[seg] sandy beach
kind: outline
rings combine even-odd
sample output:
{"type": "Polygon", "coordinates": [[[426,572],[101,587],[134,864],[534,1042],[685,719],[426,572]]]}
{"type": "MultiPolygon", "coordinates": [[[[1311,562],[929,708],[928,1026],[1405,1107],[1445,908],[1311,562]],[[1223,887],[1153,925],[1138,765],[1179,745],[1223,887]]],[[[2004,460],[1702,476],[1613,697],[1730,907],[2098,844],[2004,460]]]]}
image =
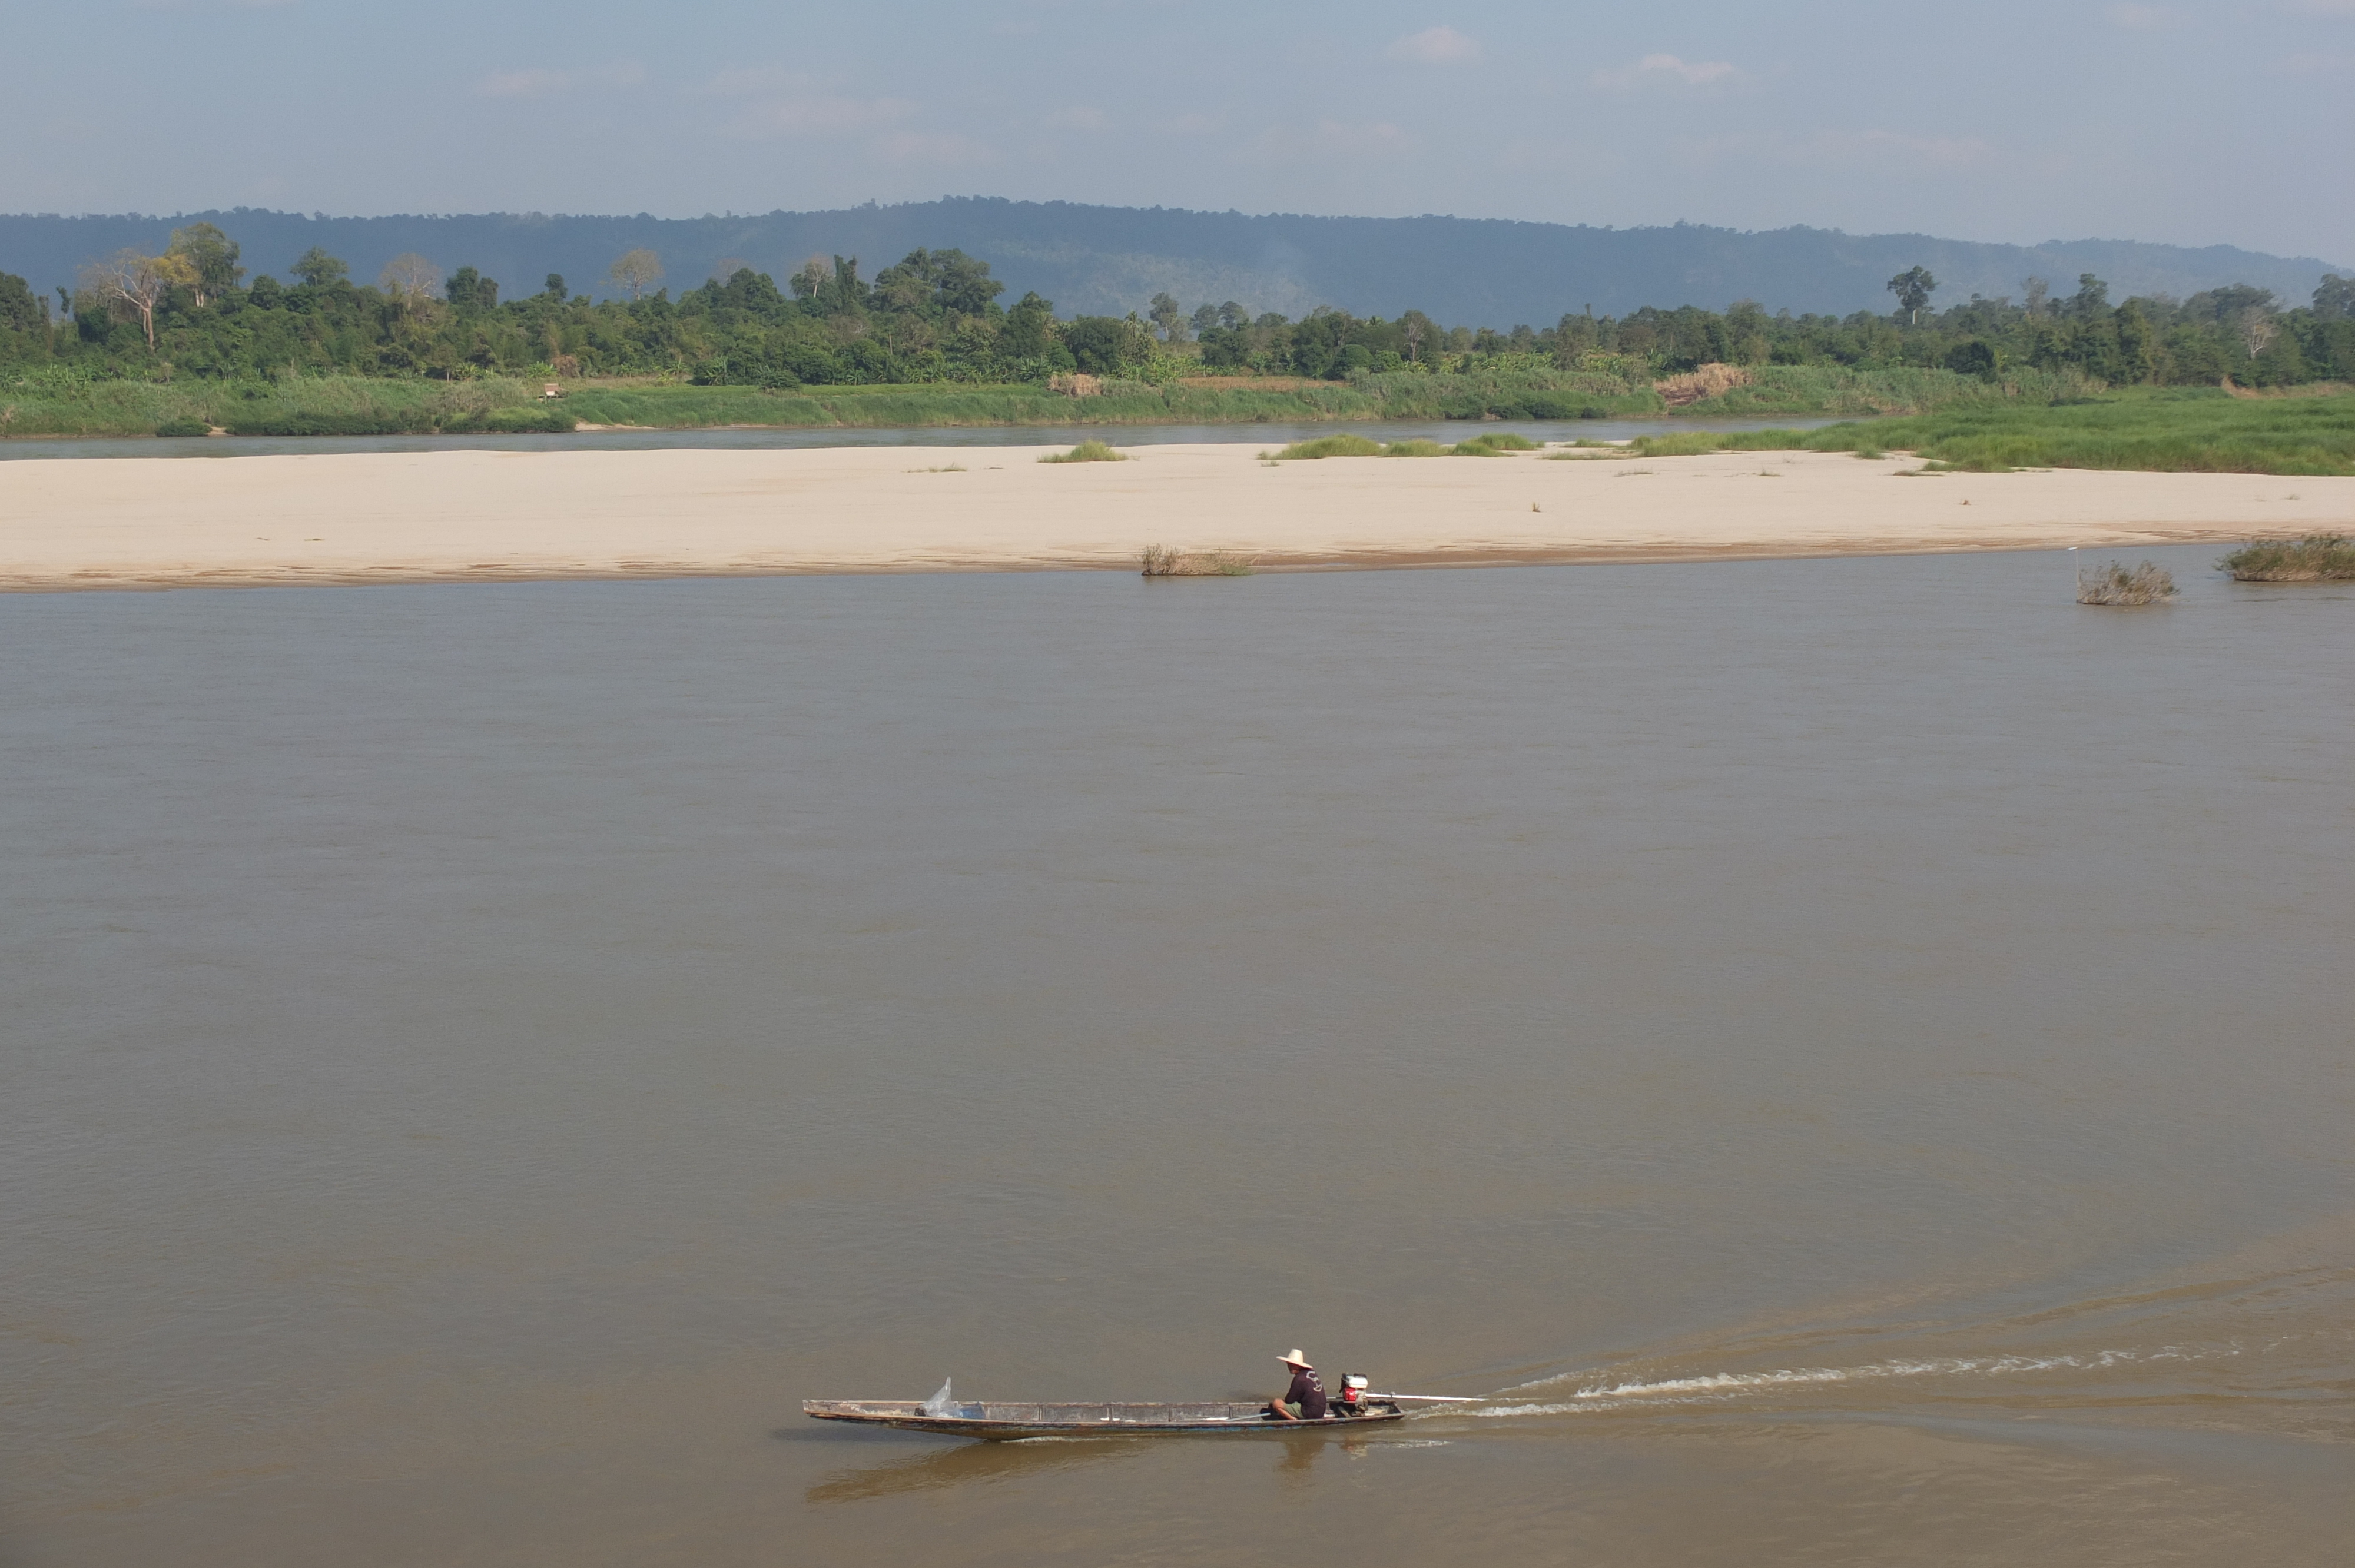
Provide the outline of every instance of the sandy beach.
{"type": "Polygon", "coordinates": [[[1143,446],[1125,463],[1041,465],[1042,448],[841,448],[822,450],[380,453],[187,459],[72,459],[0,461],[0,588],[27,590],[896,571],[1133,568],[1143,546],[1237,553],[1269,569],[1806,556],[2220,542],[2346,527],[2355,516],[2355,479],[2053,471],[1992,475],[1921,475],[1914,459],[1784,452],[1653,460],[1546,461],[1530,453],[1493,459],[1337,460],[1266,465],[1248,444],[1143,446]]]}

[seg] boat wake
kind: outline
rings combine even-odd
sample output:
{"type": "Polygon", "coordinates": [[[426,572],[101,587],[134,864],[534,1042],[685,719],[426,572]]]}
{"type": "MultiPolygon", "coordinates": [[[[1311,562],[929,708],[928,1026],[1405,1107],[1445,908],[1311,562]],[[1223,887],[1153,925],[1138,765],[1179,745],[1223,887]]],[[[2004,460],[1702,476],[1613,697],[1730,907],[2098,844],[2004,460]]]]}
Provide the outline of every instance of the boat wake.
{"type": "MultiPolygon", "coordinates": [[[[2096,1371],[2120,1365],[2171,1361],[2185,1361],[2241,1353],[2237,1349],[2204,1351],[2169,1346],[2149,1351],[2106,1350],[2086,1356],[2069,1354],[1891,1361],[1849,1367],[1796,1368],[1595,1383],[1577,1389],[1566,1400],[1487,1406],[1473,1413],[1483,1418],[1544,1415],[1670,1403],[1716,1402],[1725,1395],[1887,1380],[1980,1376],[2012,1376],[2061,1370],[2096,1371]]],[[[1504,1391],[1508,1394],[1570,1381],[1590,1372],[1544,1380],[1504,1391]]]]}
{"type": "Polygon", "coordinates": [[[2332,1441],[2355,1441],[2355,1266],[2347,1261],[2352,1226],[2343,1223],[2254,1245],[2209,1266],[2129,1290],[1985,1317],[1840,1322],[1838,1313],[1764,1326],[1746,1334],[1658,1346],[1599,1365],[1550,1373],[1505,1386],[1478,1409],[1455,1413],[1487,1421],[1617,1413],[1892,1414],[1901,1408],[2132,1413],[2169,1423],[2220,1424],[2332,1441]]]}

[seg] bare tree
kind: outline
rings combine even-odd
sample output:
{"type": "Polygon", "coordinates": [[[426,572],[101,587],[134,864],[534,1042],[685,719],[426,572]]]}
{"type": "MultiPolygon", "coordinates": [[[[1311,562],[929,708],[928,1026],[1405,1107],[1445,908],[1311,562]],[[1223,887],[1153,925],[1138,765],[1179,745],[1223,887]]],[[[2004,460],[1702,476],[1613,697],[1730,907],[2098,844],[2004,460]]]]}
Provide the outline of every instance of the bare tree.
{"type": "Polygon", "coordinates": [[[645,290],[659,281],[666,274],[655,252],[647,249],[632,249],[614,260],[609,270],[609,280],[618,286],[628,289],[633,301],[640,300],[645,290]]]}
{"type": "Polygon", "coordinates": [[[110,309],[134,314],[141,320],[151,353],[155,347],[154,312],[170,285],[191,281],[192,272],[177,258],[150,256],[132,248],[83,267],[80,280],[82,290],[105,303],[110,309]]]}
{"type": "Polygon", "coordinates": [[[2022,280],[2025,313],[2030,317],[2040,317],[2046,313],[2050,289],[2050,282],[2041,276],[2031,275],[2022,280]]]}
{"type": "Polygon", "coordinates": [[[835,269],[831,259],[821,254],[809,257],[793,277],[790,286],[796,297],[806,299],[814,296],[834,278],[835,269]]]}
{"type": "Polygon", "coordinates": [[[417,252],[406,252],[395,257],[386,265],[379,276],[378,286],[389,295],[411,307],[431,299],[440,285],[442,274],[437,266],[417,252]]]}
{"type": "Polygon", "coordinates": [[[1425,313],[1411,308],[1401,316],[1399,323],[1406,351],[1406,358],[1411,363],[1419,363],[1423,352],[1433,335],[1434,324],[1425,313]]]}
{"type": "Polygon", "coordinates": [[[2270,310],[2261,304],[2252,304],[2240,312],[2235,323],[2249,355],[2253,359],[2258,356],[2277,334],[2278,327],[2270,310]]]}

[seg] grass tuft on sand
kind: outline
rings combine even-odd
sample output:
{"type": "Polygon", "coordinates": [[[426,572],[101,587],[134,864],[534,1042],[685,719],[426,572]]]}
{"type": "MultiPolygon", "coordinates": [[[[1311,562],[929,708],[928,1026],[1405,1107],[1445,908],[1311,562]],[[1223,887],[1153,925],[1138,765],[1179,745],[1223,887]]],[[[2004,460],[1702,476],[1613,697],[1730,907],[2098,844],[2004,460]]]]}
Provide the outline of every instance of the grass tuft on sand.
{"type": "Polygon", "coordinates": [[[2259,541],[2226,556],[2217,565],[2236,581],[2254,582],[2355,581],[2355,542],[2341,535],[2319,534],[2291,541],[2259,541]]]}
{"type": "Polygon", "coordinates": [[[1468,439],[1451,446],[1423,439],[1401,440],[1387,445],[1352,433],[1342,433],[1294,443],[1271,456],[1263,454],[1265,461],[1306,461],[1337,457],[1419,458],[1448,456],[1495,457],[1508,451],[1540,450],[1542,444],[1511,432],[1497,432],[1468,439]]]}
{"type": "Polygon", "coordinates": [[[2176,595],[2177,589],[2169,571],[2147,560],[2132,569],[2115,560],[2105,568],[2080,568],[2077,584],[2077,601],[2080,605],[2132,608],[2165,603],[2176,595]]]}
{"type": "Polygon", "coordinates": [[[1346,432],[1292,443],[1275,453],[1270,461],[1309,461],[1337,457],[1370,457],[1382,455],[1384,449],[1381,443],[1356,434],[1346,432]]]}
{"type": "Polygon", "coordinates": [[[1543,444],[1513,432],[1499,431],[1471,438],[1458,443],[1453,450],[1455,455],[1492,455],[1505,451],[1529,451],[1541,450],[1543,444]]]}
{"type": "Polygon", "coordinates": [[[1102,440],[1091,440],[1080,443],[1067,452],[1042,455],[1038,461],[1043,463],[1060,464],[1063,463],[1114,462],[1130,461],[1128,454],[1118,451],[1102,440]]]}

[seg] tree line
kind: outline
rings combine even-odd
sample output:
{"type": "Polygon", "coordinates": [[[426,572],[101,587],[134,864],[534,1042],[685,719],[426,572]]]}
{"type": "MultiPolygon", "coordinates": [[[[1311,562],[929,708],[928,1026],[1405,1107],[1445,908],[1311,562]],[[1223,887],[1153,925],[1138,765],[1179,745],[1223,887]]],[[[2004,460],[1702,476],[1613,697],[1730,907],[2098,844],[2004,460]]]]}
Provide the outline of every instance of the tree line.
{"type": "Polygon", "coordinates": [[[857,257],[813,257],[781,284],[750,264],[724,262],[707,281],[671,295],[659,256],[639,249],[617,257],[606,275],[616,294],[600,302],[549,273],[537,292],[516,297],[471,265],[448,272],[415,253],[394,258],[371,285],[353,281],[346,263],[314,247],[278,277],[247,275],[237,241],[208,222],[176,230],[160,256],[128,250],[91,262],[52,305],[18,277],[0,271],[0,364],[99,377],[251,379],[327,373],[463,379],[486,375],[651,376],[783,388],[801,385],[1038,382],[1072,372],[1156,380],[1187,374],[1290,376],[1327,381],[1374,373],[1450,374],[1592,368],[1669,375],[1706,364],[1939,367],[1996,378],[2010,367],[2072,368],[2112,385],[2236,382],[2259,387],[2355,378],[2355,281],[2328,276],[2308,302],[2287,307],[2268,291],[2236,284],[2180,299],[2143,295],[2112,304],[2104,281],[2085,273],[2066,296],[2031,277],[2018,294],[1933,308],[1938,281],[1919,266],[1890,281],[1895,311],[1796,316],[1742,301],[1723,311],[1644,308],[1619,318],[1573,312],[1546,328],[1444,326],[1417,309],[1386,320],[1321,307],[1297,321],[1229,301],[1191,310],[1165,291],[1141,314],[1062,318],[1035,291],[1007,306],[986,263],[955,249],[918,249],[865,280],[857,257]]]}
{"type": "Polygon", "coordinates": [[[1899,308],[1888,314],[1862,311],[1841,316],[1770,313],[1755,302],[1738,302],[1724,312],[1646,307],[1621,318],[1566,314],[1550,329],[1443,327],[1417,310],[1388,322],[1321,310],[1295,323],[1273,314],[1252,318],[1231,302],[1180,316],[1166,295],[1156,301],[1156,322],[1166,342],[1191,332],[1205,366],[1331,377],[1360,371],[1600,368],[1675,374],[1713,362],[1748,366],[1834,365],[1855,368],[1938,367],[1992,378],[2013,367],[2073,369],[2111,385],[2213,385],[2227,377],[2244,387],[2355,379],[2355,280],[2328,274],[2307,304],[2286,309],[2270,291],[2236,283],[2179,300],[2163,295],[2133,297],[2113,306],[2102,279],[2083,273],[2073,292],[2060,298],[2041,277],[2025,279],[2019,297],[1973,298],[1941,312],[1930,308],[1936,280],[1918,266],[1890,282],[1899,308]]]}

